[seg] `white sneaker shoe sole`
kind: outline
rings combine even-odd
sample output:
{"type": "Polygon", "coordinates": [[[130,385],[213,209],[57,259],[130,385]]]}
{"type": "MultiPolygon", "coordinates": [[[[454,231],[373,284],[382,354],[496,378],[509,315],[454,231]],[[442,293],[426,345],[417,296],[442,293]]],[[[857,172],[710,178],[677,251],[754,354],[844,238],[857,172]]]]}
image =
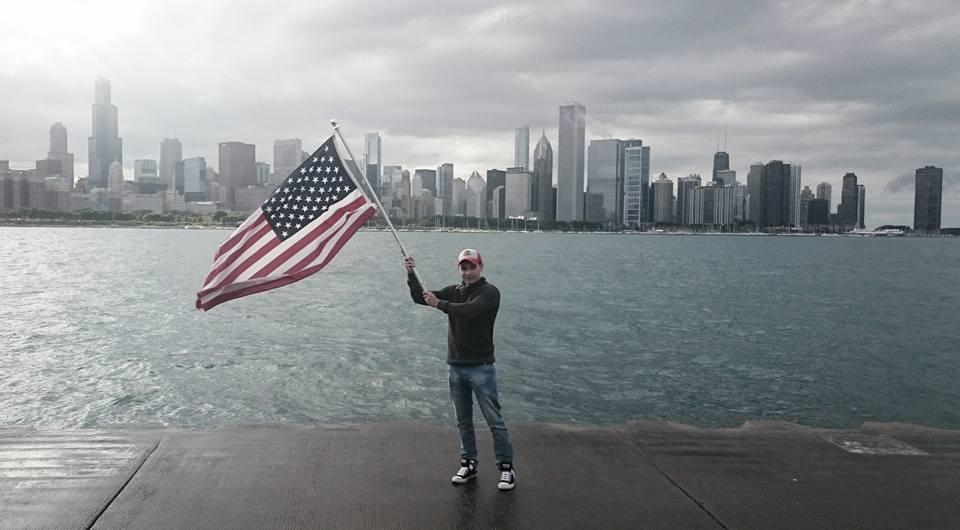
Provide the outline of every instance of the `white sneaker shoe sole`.
{"type": "Polygon", "coordinates": [[[451,478],[451,482],[454,484],[463,484],[475,478],[478,475],[475,473],[464,478],[456,475],[451,478]]]}

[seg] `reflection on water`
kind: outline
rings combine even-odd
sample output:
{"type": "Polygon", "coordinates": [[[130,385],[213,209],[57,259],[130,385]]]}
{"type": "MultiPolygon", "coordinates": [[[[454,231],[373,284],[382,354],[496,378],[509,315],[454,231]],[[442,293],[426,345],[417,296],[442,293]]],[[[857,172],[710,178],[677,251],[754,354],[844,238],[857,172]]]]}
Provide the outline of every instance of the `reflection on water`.
{"type": "MultiPolygon", "coordinates": [[[[950,240],[738,237],[605,236],[548,234],[404,233],[403,238],[429,286],[438,288],[457,279],[453,259],[462,247],[478,247],[487,261],[486,275],[504,294],[496,331],[498,368],[508,420],[605,424],[634,419],[666,419],[702,425],[736,425],[749,418],[790,420],[820,426],[857,425],[863,421],[906,421],[960,429],[960,362],[954,349],[960,342],[960,243],[950,240]]],[[[389,420],[452,422],[446,387],[444,315],[409,302],[399,253],[389,233],[359,233],[326,270],[293,286],[225,304],[206,314],[193,310],[194,295],[225,231],[76,228],[0,228],[0,374],[0,423],[55,427],[87,427],[117,424],[200,426],[273,421],[336,425],[389,420]]]]}

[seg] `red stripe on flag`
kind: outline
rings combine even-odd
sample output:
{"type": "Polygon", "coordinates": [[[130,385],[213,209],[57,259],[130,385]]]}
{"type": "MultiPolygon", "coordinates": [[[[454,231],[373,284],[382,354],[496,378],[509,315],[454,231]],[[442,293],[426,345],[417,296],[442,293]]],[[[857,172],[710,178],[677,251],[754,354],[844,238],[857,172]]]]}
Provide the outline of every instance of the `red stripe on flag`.
{"type": "MultiPolygon", "coordinates": [[[[219,274],[228,268],[248,250],[255,245],[264,237],[276,236],[272,234],[272,229],[268,223],[264,222],[262,225],[258,223],[256,226],[260,228],[251,227],[249,233],[250,237],[244,239],[243,244],[230,253],[223,262],[213,268],[208,274],[204,281],[204,286],[211,281],[219,274]]],[[[221,256],[215,256],[214,262],[221,256]]]]}
{"type": "MultiPolygon", "coordinates": [[[[333,237],[325,241],[316,249],[288,270],[287,273],[295,273],[308,267],[317,257],[321,255],[324,249],[333,237]]],[[[375,208],[368,208],[366,212],[361,212],[357,219],[351,221],[347,227],[348,233],[347,238],[355,232],[367,220],[375,214],[375,208]]],[[[325,264],[339,251],[340,246],[336,246],[322,263],[325,264]]]]}
{"type": "Polygon", "coordinates": [[[265,291],[293,283],[307,277],[323,268],[340,250],[357,230],[377,211],[373,208],[369,208],[341,230],[334,246],[329,255],[321,263],[302,270],[281,276],[274,280],[254,285],[248,286],[216,296],[203,304],[198,297],[196,307],[205,311],[225,302],[238,298],[265,291]]]}
{"type": "Polygon", "coordinates": [[[281,244],[281,240],[273,233],[272,228],[268,227],[270,234],[264,237],[270,237],[271,240],[234,268],[215,286],[207,287],[198,292],[198,296],[202,296],[233,282],[238,277],[250,267],[256,263],[279,245],[281,244]]]}
{"type": "Polygon", "coordinates": [[[266,222],[266,218],[262,210],[258,209],[248,218],[248,222],[253,216],[258,218],[249,225],[247,221],[243,222],[245,226],[241,225],[230,237],[219,246],[214,257],[214,261],[227,252],[242,239],[245,234],[255,231],[260,224],[266,222]]]}
{"type": "Polygon", "coordinates": [[[308,226],[309,233],[287,249],[254,274],[251,279],[261,278],[267,276],[286,262],[307,246],[326,233],[327,229],[334,225],[344,216],[366,203],[366,199],[360,195],[353,201],[339,208],[319,225],[315,227],[308,226]]]}

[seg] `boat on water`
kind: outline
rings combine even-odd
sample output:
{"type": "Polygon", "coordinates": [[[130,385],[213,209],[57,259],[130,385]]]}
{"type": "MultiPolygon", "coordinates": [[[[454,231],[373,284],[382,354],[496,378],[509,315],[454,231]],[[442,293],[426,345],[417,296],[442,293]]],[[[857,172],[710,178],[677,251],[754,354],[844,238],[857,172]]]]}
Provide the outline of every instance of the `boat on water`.
{"type": "Polygon", "coordinates": [[[859,228],[846,233],[847,235],[865,237],[890,237],[903,236],[905,232],[901,229],[897,229],[889,228],[885,229],[869,230],[863,228],[859,228]]]}

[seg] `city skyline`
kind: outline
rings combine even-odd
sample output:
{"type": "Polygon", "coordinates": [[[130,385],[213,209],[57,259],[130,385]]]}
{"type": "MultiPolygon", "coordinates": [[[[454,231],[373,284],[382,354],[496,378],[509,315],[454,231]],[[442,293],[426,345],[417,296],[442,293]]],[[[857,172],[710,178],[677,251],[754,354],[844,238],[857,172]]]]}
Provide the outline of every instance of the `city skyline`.
{"type": "Polygon", "coordinates": [[[364,2],[330,6],[294,2],[268,8],[207,5],[203,17],[184,17],[182,8],[128,2],[101,2],[111,16],[96,20],[85,6],[62,3],[63,22],[51,22],[43,5],[13,5],[8,16],[18,22],[0,37],[0,50],[8,59],[0,91],[5,103],[0,113],[0,157],[24,168],[47,153],[46,138],[51,123],[64,123],[77,162],[75,177],[86,176],[92,82],[101,76],[112,80],[112,104],[119,106],[126,172],[134,159],[158,158],[157,145],[164,138],[180,138],[184,157],[202,157],[215,164],[219,142],[236,141],[258,145],[262,162],[276,139],[301,138],[307,150],[328,137],[327,119],[339,118],[355,152],[368,131],[381,131],[384,163],[426,169],[451,160],[460,176],[510,166],[515,128],[525,124],[558,143],[556,107],[570,100],[587,106],[586,139],[639,138],[656,147],[650,173],[675,179],[693,173],[710,176],[716,137],[727,131],[730,167],[743,176],[751,163],[778,160],[803,164],[805,183],[828,181],[838,190],[844,173],[855,172],[868,189],[867,225],[911,223],[913,171],[930,164],[944,169],[943,225],[960,225],[960,153],[955,150],[958,72],[943,66],[960,38],[954,30],[959,10],[950,2],[868,4],[834,3],[637,5],[608,2],[591,11],[574,4],[492,3],[441,11],[426,1],[412,9],[398,3],[369,18],[364,2]],[[320,43],[344,65],[332,71],[303,71],[302,62],[320,43]],[[147,30],[174,21],[197,39],[158,46],[147,30]],[[238,40],[228,33],[236,25],[254,28],[257,38],[238,40]],[[213,28],[205,20],[226,18],[237,24],[213,28]],[[621,75],[642,63],[644,77],[621,75]],[[405,28],[405,39],[388,38],[398,26],[405,28]],[[454,30],[445,38],[430,29],[443,26],[454,30]],[[326,23],[331,13],[350,24],[326,23]],[[445,71],[438,83],[428,72],[445,71]],[[320,20],[321,33],[305,20],[320,20]]]}

